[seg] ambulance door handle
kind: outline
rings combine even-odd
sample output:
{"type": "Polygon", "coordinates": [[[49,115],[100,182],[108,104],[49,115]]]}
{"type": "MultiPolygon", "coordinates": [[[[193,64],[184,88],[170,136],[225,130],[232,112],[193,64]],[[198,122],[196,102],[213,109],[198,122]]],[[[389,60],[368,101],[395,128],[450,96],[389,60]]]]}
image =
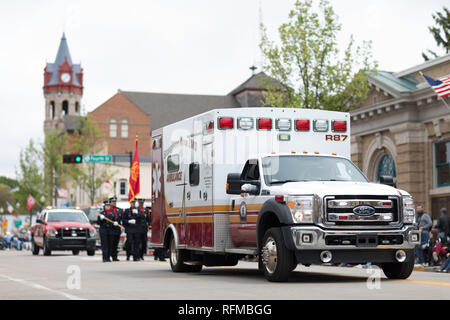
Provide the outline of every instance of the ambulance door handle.
{"type": "Polygon", "coordinates": [[[189,201],[191,197],[191,192],[190,191],[186,193],[188,194],[186,196],[189,201]]]}

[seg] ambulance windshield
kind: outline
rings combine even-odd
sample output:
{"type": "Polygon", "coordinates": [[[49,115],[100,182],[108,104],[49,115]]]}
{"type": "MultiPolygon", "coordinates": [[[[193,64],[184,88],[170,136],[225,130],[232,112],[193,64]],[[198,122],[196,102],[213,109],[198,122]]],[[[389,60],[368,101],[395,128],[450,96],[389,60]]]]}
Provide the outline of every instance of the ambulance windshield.
{"type": "Polygon", "coordinates": [[[348,160],[343,158],[322,156],[287,155],[285,156],[270,156],[262,159],[262,163],[266,185],[282,184],[287,182],[306,181],[345,181],[368,182],[367,178],[363,175],[353,163],[348,160]]]}

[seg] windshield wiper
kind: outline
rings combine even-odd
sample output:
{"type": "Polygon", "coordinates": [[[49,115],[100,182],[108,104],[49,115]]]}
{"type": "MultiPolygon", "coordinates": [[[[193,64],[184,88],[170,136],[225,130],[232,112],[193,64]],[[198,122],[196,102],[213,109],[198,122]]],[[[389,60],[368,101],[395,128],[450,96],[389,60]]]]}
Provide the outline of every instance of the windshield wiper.
{"type": "Polygon", "coordinates": [[[276,184],[282,184],[290,182],[298,182],[303,180],[281,180],[279,181],[275,181],[270,183],[271,185],[276,184]]]}

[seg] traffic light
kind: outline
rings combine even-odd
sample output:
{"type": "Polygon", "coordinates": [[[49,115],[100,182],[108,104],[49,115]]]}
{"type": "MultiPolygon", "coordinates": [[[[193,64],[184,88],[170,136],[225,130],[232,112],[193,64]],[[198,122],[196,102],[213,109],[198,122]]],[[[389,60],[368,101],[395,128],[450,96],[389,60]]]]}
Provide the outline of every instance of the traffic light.
{"type": "Polygon", "coordinates": [[[83,159],[82,155],[74,154],[67,154],[63,155],[63,163],[66,163],[79,164],[83,162],[82,159],[83,159]]]}

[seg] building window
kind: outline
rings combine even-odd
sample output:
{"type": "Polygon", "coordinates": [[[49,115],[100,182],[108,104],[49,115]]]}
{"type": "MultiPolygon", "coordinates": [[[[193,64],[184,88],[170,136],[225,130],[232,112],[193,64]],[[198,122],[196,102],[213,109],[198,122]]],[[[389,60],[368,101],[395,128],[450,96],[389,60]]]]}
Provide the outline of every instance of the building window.
{"type": "Polygon", "coordinates": [[[126,120],[122,120],[121,125],[121,137],[124,138],[128,138],[128,121],[126,120]]]}
{"type": "Polygon", "coordinates": [[[378,98],[375,94],[375,96],[373,96],[373,103],[374,105],[377,104],[378,100],[378,98]]]}
{"type": "Polygon", "coordinates": [[[119,193],[121,196],[125,196],[127,195],[126,190],[127,192],[127,184],[126,180],[124,180],[120,181],[120,183],[119,187],[120,187],[119,193]]]}
{"type": "Polygon", "coordinates": [[[62,104],[62,111],[61,116],[64,117],[64,116],[69,114],[69,104],[67,100],[64,100],[62,104]]]}
{"type": "Polygon", "coordinates": [[[435,162],[437,181],[437,187],[446,186],[450,186],[450,140],[445,142],[435,143],[435,162]]]}
{"type": "Polygon", "coordinates": [[[79,103],[77,102],[75,102],[75,113],[78,113],[79,111],[79,103]]]}
{"type": "Polygon", "coordinates": [[[52,119],[52,121],[55,117],[55,103],[56,102],[52,101],[50,103],[50,119],[52,119]]]}
{"type": "Polygon", "coordinates": [[[386,154],[384,155],[383,155],[379,162],[377,172],[377,181],[380,181],[380,177],[383,176],[390,176],[394,178],[396,177],[396,172],[395,163],[393,158],[390,154],[386,154]]]}
{"type": "Polygon", "coordinates": [[[110,121],[110,132],[109,136],[112,138],[116,138],[117,136],[117,121],[113,119],[111,120],[110,121]]]}

